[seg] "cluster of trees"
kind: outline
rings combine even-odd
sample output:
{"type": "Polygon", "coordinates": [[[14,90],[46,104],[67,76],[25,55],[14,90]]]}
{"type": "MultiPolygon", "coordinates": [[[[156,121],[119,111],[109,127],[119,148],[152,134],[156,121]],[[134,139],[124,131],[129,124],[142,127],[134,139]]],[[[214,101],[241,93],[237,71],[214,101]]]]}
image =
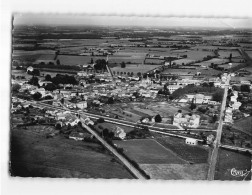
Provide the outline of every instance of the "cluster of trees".
{"type": "Polygon", "coordinates": [[[162,122],[162,117],[158,114],[157,114],[154,119],[156,120],[154,121],[158,123],[162,122]]]}
{"type": "MultiPolygon", "coordinates": [[[[67,84],[78,85],[78,81],[76,80],[74,76],[65,75],[57,74],[56,76],[51,78],[52,79],[48,81],[51,81],[54,85],[63,84],[67,84]]],[[[50,79],[50,77],[46,75],[46,79],[50,79]]]]}
{"type": "Polygon", "coordinates": [[[207,92],[211,93],[212,91],[216,91],[215,92],[213,95],[213,100],[216,101],[221,101],[223,96],[224,90],[225,89],[220,88],[205,86],[196,86],[192,84],[190,84],[184,87],[185,88],[180,88],[174,91],[170,96],[171,99],[175,99],[180,97],[186,94],[191,93],[202,93],[207,92]]]}
{"type": "Polygon", "coordinates": [[[29,69],[27,73],[34,76],[40,76],[40,71],[37,69],[32,70],[34,71],[29,71],[29,69]]]}
{"type": "Polygon", "coordinates": [[[163,89],[160,89],[158,92],[158,94],[165,95],[167,96],[171,94],[167,86],[169,85],[165,84],[163,89]]]}
{"type": "Polygon", "coordinates": [[[123,61],[121,64],[121,68],[125,68],[126,66],[125,62],[123,61]]]}
{"type": "Polygon", "coordinates": [[[95,61],[95,65],[94,66],[95,70],[101,70],[105,71],[106,69],[106,65],[107,63],[105,59],[99,59],[95,61]]]}

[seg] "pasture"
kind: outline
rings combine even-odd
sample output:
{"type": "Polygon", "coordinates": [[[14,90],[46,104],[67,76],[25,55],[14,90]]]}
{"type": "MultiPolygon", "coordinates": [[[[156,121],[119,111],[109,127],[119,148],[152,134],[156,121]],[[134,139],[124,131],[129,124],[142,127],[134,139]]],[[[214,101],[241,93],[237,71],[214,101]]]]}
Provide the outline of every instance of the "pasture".
{"type": "Polygon", "coordinates": [[[183,159],[189,162],[198,163],[207,163],[208,161],[208,156],[209,152],[207,148],[203,148],[202,146],[192,146],[185,144],[185,140],[183,139],[176,138],[170,137],[166,137],[164,138],[157,138],[156,140],[164,146],[174,152],[183,159]]]}
{"type": "Polygon", "coordinates": [[[41,177],[64,178],[134,178],[124,167],[121,163],[106,151],[101,145],[94,143],[89,143],[80,141],[76,141],[64,138],[63,136],[59,135],[49,139],[46,139],[44,135],[34,131],[31,129],[26,130],[18,128],[20,129],[12,129],[11,136],[11,153],[10,157],[11,165],[11,175],[25,177],[41,177]]]}
{"type": "Polygon", "coordinates": [[[117,146],[124,149],[124,152],[129,158],[133,160],[139,164],[182,164],[187,163],[184,161],[175,154],[154,140],[152,139],[134,139],[136,140],[118,141],[113,141],[117,146]]]}
{"type": "Polygon", "coordinates": [[[207,173],[208,165],[206,164],[140,164],[140,168],[146,172],[149,175],[151,179],[156,179],[173,180],[171,179],[178,180],[183,180],[181,179],[188,180],[205,180],[207,177],[207,173]]]}
{"type": "MultiPolygon", "coordinates": [[[[240,176],[236,177],[231,175],[231,171],[234,167],[237,170],[251,170],[251,154],[246,154],[233,151],[231,151],[223,149],[219,149],[219,156],[216,169],[215,180],[238,180],[240,181],[244,179],[244,175],[243,177],[240,176]]],[[[251,180],[251,172],[250,172],[246,179],[247,180],[251,180]]]]}

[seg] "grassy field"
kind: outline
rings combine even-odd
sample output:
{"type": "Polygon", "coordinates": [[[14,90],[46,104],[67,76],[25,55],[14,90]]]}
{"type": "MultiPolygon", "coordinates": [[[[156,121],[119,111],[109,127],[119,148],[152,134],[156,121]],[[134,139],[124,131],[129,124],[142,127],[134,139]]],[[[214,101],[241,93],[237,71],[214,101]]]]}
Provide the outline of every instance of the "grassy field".
{"type": "MultiPolygon", "coordinates": [[[[219,156],[215,174],[215,180],[239,180],[239,181],[244,179],[244,177],[236,177],[231,175],[231,169],[235,168],[237,170],[251,170],[251,155],[247,154],[244,154],[236,152],[223,149],[219,149],[219,156]]],[[[251,171],[250,174],[247,176],[246,180],[251,180],[251,171]]]]}
{"type": "Polygon", "coordinates": [[[124,153],[131,159],[140,164],[182,164],[187,163],[181,159],[175,154],[169,150],[164,147],[160,144],[154,140],[150,139],[142,139],[140,140],[136,140],[118,141],[114,141],[114,142],[117,146],[122,148],[124,149],[124,153]]]}
{"type": "Polygon", "coordinates": [[[42,132],[34,131],[31,129],[25,130],[20,128],[18,129],[12,129],[11,134],[11,152],[10,159],[11,163],[10,168],[12,176],[31,177],[48,177],[59,178],[57,177],[70,178],[74,177],[77,178],[133,178],[133,176],[125,169],[123,165],[107,152],[103,147],[98,144],[84,142],[67,139],[60,135],[47,140],[42,132]]]}
{"type": "Polygon", "coordinates": [[[241,129],[241,130],[250,134],[252,134],[252,117],[250,116],[251,117],[247,117],[237,121],[236,120],[233,126],[234,128],[241,129]]]}
{"type": "Polygon", "coordinates": [[[170,179],[181,180],[181,179],[188,180],[205,180],[207,176],[207,172],[208,166],[207,164],[192,164],[194,165],[186,164],[140,164],[140,167],[149,175],[151,179],[166,179],[166,180],[170,179]]]}
{"type": "Polygon", "coordinates": [[[190,162],[197,163],[207,163],[208,161],[208,153],[209,153],[208,149],[204,148],[200,146],[192,146],[185,144],[185,140],[183,139],[176,138],[170,137],[167,137],[163,138],[157,138],[156,140],[164,146],[174,152],[179,156],[185,160],[190,162]]]}

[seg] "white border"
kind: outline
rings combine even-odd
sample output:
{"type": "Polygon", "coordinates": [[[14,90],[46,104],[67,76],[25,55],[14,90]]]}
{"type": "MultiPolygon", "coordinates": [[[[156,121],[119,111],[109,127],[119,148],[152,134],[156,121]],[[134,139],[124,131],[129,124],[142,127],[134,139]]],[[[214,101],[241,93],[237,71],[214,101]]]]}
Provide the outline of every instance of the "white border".
{"type": "Polygon", "coordinates": [[[63,0],[42,0],[38,1],[18,0],[3,0],[1,3],[1,78],[0,86],[1,94],[0,100],[1,106],[1,162],[1,194],[61,194],[111,194],[138,194],[140,193],[149,194],[236,194],[246,193],[251,195],[252,189],[251,182],[222,182],[192,181],[149,181],[145,182],[133,180],[104,180],[66,179],[53,179],[39,178],[35,179],[31,178],[24,179],[20,178],[9,178],[8,173],[9,126],[9,96],[10,54],[11,32],[11,14],[14,12],[24,12],[79,13],[106,14],[139,14],[152,16],[163,15],[195,16],[230,17],[252,17],[252,0],[240,0],[238,1],[232,0],[168,0],[108,0],[104,1],[100,0],[92,0],[88,1],[80,0],[63,0]]]}

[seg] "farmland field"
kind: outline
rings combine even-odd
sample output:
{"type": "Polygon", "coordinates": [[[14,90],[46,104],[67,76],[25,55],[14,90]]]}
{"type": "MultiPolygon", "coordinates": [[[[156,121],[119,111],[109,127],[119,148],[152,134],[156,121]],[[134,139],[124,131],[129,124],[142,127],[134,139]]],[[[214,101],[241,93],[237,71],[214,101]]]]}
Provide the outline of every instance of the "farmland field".
{"type": "Polygon", "coordinates": [[[140,164],[182,164],[187,163],[181,159],[175,154],[169,150],[164,147],[160,144],[154,140],[150,139],[141,139],[137,140],[118,141],[114,141],[114,142],[117,146],[122,148],[124,149],[124,153],[131,159],[140,164]]]}
{"type": "Polygon", "coordinates": [[[232,57],[235,58],[241,58],[241,57],[240,53],[236,50],[221,50],[218,52],[221,58],[227,58],[231,55],[229,54],[232,54],[232,57]]]}
{"type": "Polygon", "coordinates": [[[208,161],[208,153],[209,153],[208,149],[204,148],[200,146],[192,146],[185,144],[185,140],[184,140],[177,138],[167,137],[165,138],[157,138],[156,140],[164,146],[176,153],[178,155],[185,160],[188,161],[195,163],[207,163],[208,161]]]}
{"type": "Polygon", "coordinates": [[[11,164],[11,175],[15,176],[30,177],[53,177],[96,178],[134,178],[123,166],[123,165],[107,152],[103,147],[98,144],[71,140],[67,139],[60,135],[54,137],[46,140],[45,136],[37,131],[33,131],[33,127],[27,130],[14,128],[11,133],[11,154],[10,158],[11,164]]]}
{"type": "MultiPolygon", "coordinates": [[[[237,170],[251,170],[251,154],[244,154],[237,152],[227,150],[223,149],[219,149],[219,156],[215,174],[215,180],[242,180],[244,179],[244,175],[243,177],[236,177],[231,175],[231,171],[234,167],[237,170]]],[[[246,180],[251,180],[251,171],[250,173],[246,178],[246,180]]]]}
{"type": "Polygon", "coordinates": [[[95,60],[100,59],[106,59],[106,57],[105,56],[101,57],[103,56],[79,56],[63,55],[58,55],[57,59],[61,61],[59,62],[63,65],[82,65],[87,64],[91,62],[91,57],[95,62],[95,60]]]}
{"type": "Polygon", "coordinates": [[[181,179],[190,180],[205,180],[207,176],[207,172],[208,166],[207,164],[161,164],[140,164],[140,167],[149,175],[151,179],[173,179],[177,180],[181,179]]]}

